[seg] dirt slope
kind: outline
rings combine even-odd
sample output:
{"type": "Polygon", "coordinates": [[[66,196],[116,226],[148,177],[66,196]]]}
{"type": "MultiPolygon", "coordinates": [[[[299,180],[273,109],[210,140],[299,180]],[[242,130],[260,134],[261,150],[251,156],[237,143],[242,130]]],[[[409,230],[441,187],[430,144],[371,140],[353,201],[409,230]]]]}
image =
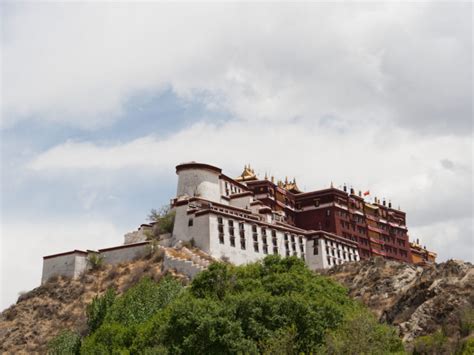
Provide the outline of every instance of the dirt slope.
{"type": "MultiPolygon", "coordinates": [[[[86,306],[96,295],[101,294],[109,287],[114,287],[120,294],[137,282],[141,277],[148,275],[157,280],[163,276],[161,269],[161,261],[152,258],[145,260],[139,260],[126,264],[115,266],[108,265],[100,270],[90,271],[77,280],[73,280],[61,278],[52,279],[46,284],[20,296],[16,304],[3,311],[0,315],[0,353],[18,354],[23,353],[46,353],[47,343],[63,329],[75,330],[82,334],[87,330],[85,310],[86,306]]],[[[180,274],[175,277],[182,277],[180,274]]]]}

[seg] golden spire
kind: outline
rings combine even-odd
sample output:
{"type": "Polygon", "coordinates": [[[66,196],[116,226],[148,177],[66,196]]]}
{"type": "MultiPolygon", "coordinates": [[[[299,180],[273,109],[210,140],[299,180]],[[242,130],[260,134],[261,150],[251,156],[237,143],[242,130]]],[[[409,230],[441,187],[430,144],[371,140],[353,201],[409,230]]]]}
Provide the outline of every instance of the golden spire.
{"type": "Polygon", "coordinates": [[[236,181],[242,181],[257,180],[257,177],[254,171],[254,169],[251,169],[250,164],[246,165],[244,165],[244,169],[240,176],[239,175],[236,179],[236,181]]]}

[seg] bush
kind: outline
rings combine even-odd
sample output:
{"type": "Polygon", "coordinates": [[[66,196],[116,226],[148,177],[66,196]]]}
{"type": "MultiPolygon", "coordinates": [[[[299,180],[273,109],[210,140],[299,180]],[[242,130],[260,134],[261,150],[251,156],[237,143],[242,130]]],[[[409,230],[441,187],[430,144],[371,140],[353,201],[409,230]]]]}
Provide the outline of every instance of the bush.
{"type": "Polygon", "coordinates": [[[116,295],[115,290],[109,288],[102,296],[98,296],[94,297],[93,301],[88,305],[86,309],[87,321],[89,332],[92,332],[99,328],[103,321],[108,311],[111,307],[116,299],[116,295]]]}
{"type": "Polygon", "coordinates": [[[238,267],[229,264],[215,263],[196,277],[190,287],[184,289],[177,281],[165,278],[157,284],[146,278],[117,298],[107,312],[101,326],[84,340],[81,351],[85,354],[104,353],[173,353],[177,354],[192,353],[220,354],[225,353],[370,353],[393,353],[402,351],[401,342],[393,328],[380,324],[361,306],[349,298],[346,289],[326,277],[316,275],[310,271],[300,259],[293,257],[283,259],[277,256],[270,256],[260,262],[238,267]]]}
{"type": "Polygon", "coordinates": [[[364,310],[356,311],[354,315],[350,316],[343,326],[338,329],[327,334],[326,339],[325,352],[328,354],[390,354],[403,353],[404,350],[402,342],[397,335],[395,328],[393,328],[380,324],[373,315],[364,310]]]}
{"type": "Polygon", "coordinates": [[[134,334],[134,329],[125,327],[125,326],[115,323],[111,323],[107,324],[104,324],[95,332],[90,336],[85,338],[81,350],[81,354],[90,355],[116,354],[120,354],[122,353],[127,354],[127,348],[129,348],[133,340],[134,334]]]}
{"type": "Polygon", "coordinates": [[[48,355],[75,355],[80,353],[81,343],[81,337],[77,333],[70,331],[63,331],[54,338],[48,343],[48,355]]]}
{"type": "Polygon", "coordinates": [[[460,348],[457,352],[456,350],[456,354],[463,355],[470,355],[474,354],[474,338],[470,338],[460,344],[460,348]]]}
{"type": "Polygon", "coordinates": [[[153,237],[159,237],[160,234],[172,233],[174,225],[175,217],[175,211],[172,211],[169,206],[163,206],[160,210],[152,209],[149,214],[148,219],[153,222],[156,222],[156,224],[153,228],[153,232],[152,233],[153,237]]]}
{"type": "Polygon", "coordinates": [[[92,254],[88,255],[87,261],[89,265],[92,270],[97,270],[102,268],[104,260],[103,261],[103,256],[97,253],[90,253],[92,254]]]}
{"type": "Polygon", "coordinates": [[[465,337],[470,335],[474,330],[474,309],[472,308],[469,308],[461,310],[463,311],[460,318],[460,333],[462,337],[465,337]]]}
{"type": "Polygon", "coordinates": [[[179,282],[170,278],[166,278],[159,283],[156,283],[148,278],[143,278],[138,284],[131,288],[120,297],[112,306],[109,310],[106,319],[109,324],[115,322],[127,326],[138,324],[146,321],[159,310],[165,307],[179,295],[183,288],[179,282]]]}
{"type": "Polygon", "coordinates": [[[439,330],[432,334],[416,338],[414,344],[413,355],[419,355],[444,354],[451,353],[449,344],[448,339],[441,330],[439,330]]]}

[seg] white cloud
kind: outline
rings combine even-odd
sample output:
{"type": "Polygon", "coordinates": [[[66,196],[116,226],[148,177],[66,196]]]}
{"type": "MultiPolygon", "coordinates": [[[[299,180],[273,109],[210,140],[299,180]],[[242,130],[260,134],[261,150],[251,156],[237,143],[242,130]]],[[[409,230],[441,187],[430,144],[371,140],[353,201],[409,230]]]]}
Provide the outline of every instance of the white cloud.
{"type": "Polygon", "coordinates": [[[114,224],[108,221],[83,217],[79,218],[60,219],[36,221],[30,220],[10,220],[2,224],[1,233],[2,246],[1,253],[0,274],[1,280],[0,311],[15,302],[20,291],[28,291],[40,285],[41,277],[43,256],[76,249],[82,250],[103,248],[120,244],[125,231],[118,231],[114,224]]]}
{"type": "Polygon", "coordinates": [[[106,125],[119,118],[127,98],[138,90],[159,90],[169,86],[181,97],[191,100],[201,100],[211,108],[226,109],[242,119],[286,120],[295,118],[316,119],[330,115],[361,123],[388,119],[428,131],[453,131],[461,133],[470,126],[471,98],[471,21],[469,4],[393,4],[387,3],[351,4],[304,3],[294,4],[216,4],[200,5],[157,3],[29,3],[6,7],[3,42],[4,58],[4,100],[6,125],[30,116],[90,128],[106,125]]]}

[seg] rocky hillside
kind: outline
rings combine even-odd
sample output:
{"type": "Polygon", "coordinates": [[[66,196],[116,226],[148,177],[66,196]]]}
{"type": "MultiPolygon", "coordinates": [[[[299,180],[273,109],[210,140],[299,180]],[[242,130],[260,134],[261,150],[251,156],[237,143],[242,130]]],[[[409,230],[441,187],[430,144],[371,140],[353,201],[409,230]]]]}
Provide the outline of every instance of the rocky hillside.
{"type": "MultiPolygon", "coordinates": [[[[467,316],[472,317],[474,306],[474,269],[472,264],[458,261],[450,261],[436,265],[420,267],[378,259],[337,266],[323,273],[347,286],[351,296],[360,300],[376,313],[380,319],[398,326],[405,342],[409,344],[415,337],[433,333],[440,329],[448,336],[452,343],[467,335],[462,323],[467,316]]],[[[103,267],[99,270],[91,271],[83,275],[81,279],[75,280],[58,278],[19,297],[18,302],[0,314],[0,353],[45,353],[48,341],[64,329],[70,329],[84,335],[87,330],[85,312],[86,305],[90,303],[94,296],[101,294],[109,287],[114,287],[120,294],[135,284],[146,274],[156,280],[163,276],[163,254],[153,256],[126,264],[103,267]]],[[[183,275],[174,274],[186,284],[187,280],[183,275]]]]}
{"type": "Polygon", "coordinates": [[[350,295],[360,300],[376,313],[380,319],[398,327],[405,342],[411,342],[414,338],[433,333],[441,329],[453,343],[465,336],[469,330],[463,329],[463,324],[472,320],[474,309],[474,268],[471,263],[451,260],[440,264],[423,266],[408,265],[382,259],[373,259],[368,261],[339,265],[324,272],[350,289],[350,295]]]}
{"type": "MultiPolygon", "coordinates": [[[[163,275],[162,268],[162,255],[155,256],[125,264],[114,266],[108,265],[94,271],[90,271],[77,280],[59,278],[51,279],[48,283],[20,296],[16,304],[3,311],[0,316],[0,353],[9,353],[13,354],[38,352],[45,353],[48,341],[64,329],[70,329],[82,334],[87,330],[85,310],[87,304],[91,302],[94,296],[101,294],[109,287],[114,287],[120,294],[138,282],[143,276],[147,275],[158,281],[163,275]]],[[[183,278],[182,274],[175,277],[183,278]]]]}

